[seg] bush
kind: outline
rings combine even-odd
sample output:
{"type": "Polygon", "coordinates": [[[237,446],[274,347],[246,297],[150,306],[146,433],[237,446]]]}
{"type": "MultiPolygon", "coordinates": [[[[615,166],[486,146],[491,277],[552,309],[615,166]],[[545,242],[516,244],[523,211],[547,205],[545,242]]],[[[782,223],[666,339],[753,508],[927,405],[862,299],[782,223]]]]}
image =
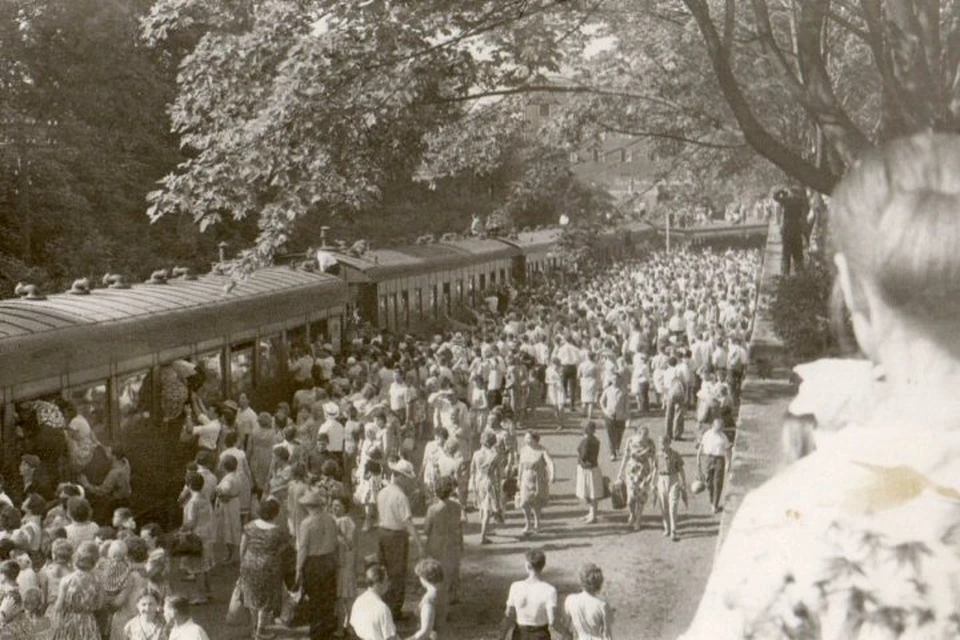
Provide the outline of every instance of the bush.
{"type": "Polygon", "coordinates": [[[813,258],[801,273],[777,278],[777,288],[771,304],[771,312],[776,333],[783,341],[792,358],[798,361],[809,361],[837,351],[840,347],[831,332],[829,304],[832,286],[832,275],[824,260],[813,258]]]}

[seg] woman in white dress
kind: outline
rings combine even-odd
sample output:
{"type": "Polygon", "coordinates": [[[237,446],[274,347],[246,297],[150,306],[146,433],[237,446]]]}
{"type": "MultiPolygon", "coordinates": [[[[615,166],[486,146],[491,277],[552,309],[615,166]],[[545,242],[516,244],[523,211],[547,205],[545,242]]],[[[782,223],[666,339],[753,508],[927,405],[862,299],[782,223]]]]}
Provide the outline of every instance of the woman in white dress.
{"type": "Polygon", "coordinates": [[[580,390],[580,401],[586,412],[586,418],[588,421],[592,419],[592,412],[596,402],[599,372],[599,368],[595,360],[595,354],[592,352],[587,352],[583,360],[578,366],[577,372],[578,378],[578,386],[580,390]]]}

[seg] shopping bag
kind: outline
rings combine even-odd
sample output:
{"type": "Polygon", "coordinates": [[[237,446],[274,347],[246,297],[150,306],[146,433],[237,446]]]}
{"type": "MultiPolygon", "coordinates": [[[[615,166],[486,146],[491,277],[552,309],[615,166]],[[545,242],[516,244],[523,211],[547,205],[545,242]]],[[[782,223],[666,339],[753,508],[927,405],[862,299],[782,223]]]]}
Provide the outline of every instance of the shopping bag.
{"type": "Polygon", "coordinates": [[[240,580],[238,579],[233,590],[229,603],[225,621],[228,625],[241,626],[250,624],[249,616],[249,612],[244,605],[240,580]]]}
{"type": "Polygon", "coordinates": [[[613,482],[610,488],[611,493],[610,495],[613,509],[622,509],[626,507],[627,503],[627,492],[625,482],[618,480],[613,482]]]}

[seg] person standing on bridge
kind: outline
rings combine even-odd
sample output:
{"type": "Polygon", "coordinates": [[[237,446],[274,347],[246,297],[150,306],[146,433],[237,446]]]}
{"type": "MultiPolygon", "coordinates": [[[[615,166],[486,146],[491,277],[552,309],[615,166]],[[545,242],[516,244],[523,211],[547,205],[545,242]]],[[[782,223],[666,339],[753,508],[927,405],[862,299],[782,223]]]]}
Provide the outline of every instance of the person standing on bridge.
{"type": "Polygon", "coordinates": [[[807,212],[809,206],[805,197],[785,188],[777,191],[774,195],[774,200],[781,206],[781,236],[782,242],[781,275],[786,276],[790,275],[792,261],[795,273],[803,268],[803,240],[806,233],[805,229],[807,212]]]}

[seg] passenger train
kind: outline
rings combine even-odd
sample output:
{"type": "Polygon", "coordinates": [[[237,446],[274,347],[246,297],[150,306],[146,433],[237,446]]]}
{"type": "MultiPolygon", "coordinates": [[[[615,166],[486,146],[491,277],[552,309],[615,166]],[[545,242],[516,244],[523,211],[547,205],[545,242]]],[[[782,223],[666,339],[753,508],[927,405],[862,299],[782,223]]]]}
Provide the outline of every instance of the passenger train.
{"type": "MultiPolygon", "coordinates": [[[[553,274],[563,262],[559,228],[518,233],[512,238],[472,238],[369,251],[359,256],[330,252],[339,264],[336,275],[286,266],[267,267],[238,282],[217,273],[194,276],[184,269],[155,272],[148,281],[130,286],[119,276],[108,277],[100,289],[77,283],[70,291],[46,296],[29,286],[22,287],[20,299],[0,300],[0,441],[4,478],[15,481],[22,435],[44,420],[51,428],[62,428],[65,420],[54,415],[67,399],[86,417],[101,443],[123,443],[134,471],[134,509],[143,517],[166,523],[176,516],[156,506],[178,492],[188,451],[179,441],[186,387],[190,384],[208,406],[247,393],[254,407],[273,407],[291,393],[288,363],[292,348],[323,342],[340,348],[353,315],[392,332],[406,331],[451,312],[455,304],[477,304],[484,292],[501,284],[527,282],[553,274]],[[201,370],[201,376],[190,376],[191,367],[201,370]]],[[[630,256],[641,246],[662,236],[664,231],[646,223],[635,223],[601,235],[594,246],[602,260],[630,256]]],[[[767,231],[766,224],[671,231],[678,241],[762,243],[767,231]]]]}

